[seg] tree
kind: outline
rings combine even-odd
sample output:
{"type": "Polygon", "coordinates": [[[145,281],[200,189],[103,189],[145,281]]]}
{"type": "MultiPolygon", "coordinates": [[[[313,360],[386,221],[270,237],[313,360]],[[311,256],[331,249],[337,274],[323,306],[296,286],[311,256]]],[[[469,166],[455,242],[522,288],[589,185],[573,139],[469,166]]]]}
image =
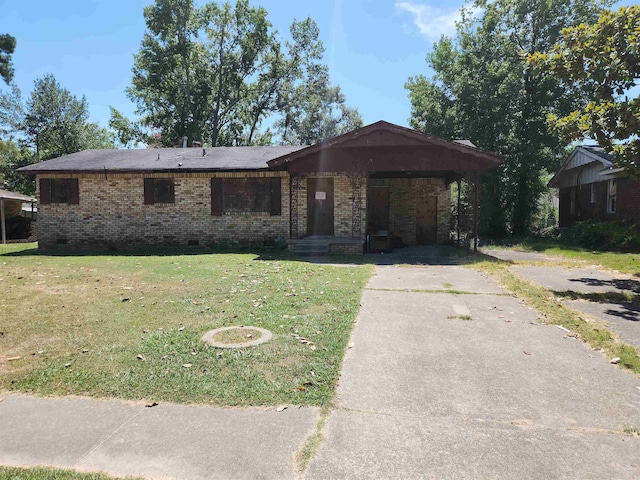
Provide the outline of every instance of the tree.
{"type": "Polygon", "coordinates": [[[263,8],[251,7],[247,0],[238,0],[235,4],[210,2],[197,9],[191,0],[158,0],[144,9],[147,28],[139,53],[135,56],[132,85],[127,91],[130,98],[135,101],[144,126],[160,130],[164,145],[181,144],[183,136],[214,145],[249,145],[263,142],[272,134],[259,130],[264,119],[283,113],[295,89],[302,81],[309,66],[319,64],[323,51],[317,26],[311,19],[292,23],[290,30],[291,40],[283,43],[279,41],[263,8]]]}
{"type": "Polygon", "coordinates": [[[306,80],[293,88],[285,104],[282,118],[275,123],[284,144],[292,144],[311,145],[321,141],[361,127],[363,122],[357,110],[347,107],[345,103],[345,98],[338,86],[330,86],[328,71],[325,65],[315,65],[310,68],[306,80]]]}
{"type": "Polygon", "coordinates": [[[26,103],[24,118],[22,125],[22,132],[25,136],[28,144],[34,149],[40,160],[45,160],[80,151],[89,148],[114,148],[113,140],[108,132],[96,124],[87,122],[89,115],[87,102],[85,97],[78,99],[58,83],[53,75],[49,74],[35,81],[34,89],[26,103]]]}
{"type": "Polygon", "coordinates": [[[580,109],[576,109],[565,115],[559,112],[551,112],[547,120],[551,127],[567,142],[591,138],[607,151],[614,153],[618,165],[623,167],[634,176],[640,176],[640,140],[637,135],[640,130],[640,96],[631,99],[627,98],[640,79],[640,5],[603,12],[595,24],[582,24],[564,29],[557,45],[549,52],[536,52],[529,55],[528,60],[534,74],[553,77],[561,82],[568,91],[577,90],[594,93],[596,97],[580,109]]]}
{"type": "Polygon", "coordinates": [[[17,169],[37,162],[37,158],[31,150],[24,145],[21,146],[12,140],[0,140],[0,188],[2,188],[22,193],[26,195],[35,195],[35,180],[30,176],[17,173],[17,169]]]}
{"type": "Polygon", "coordinates": [[[566,112],[586,103],[588,92],[564,90],[557,80],[532,76],[523,57],[523,52],[550,51],[564,27],[595,19],[604,6],[609,3],[605,0],[476,0],[467,2],[454,39],[444,37],[436,44],[426,60],[436,73],[431,79],[421,76],[410,78],[406,86],[412,103],[411,126],[422,131],[452,139],[461,138],[469,139],[481,148],[501,153],[505,161],[500,168],[483,175],[483,190],[481,210],[481,229],[484,234],[527,233],[537,207],[538,198],[545,188],[540,175],[542,171],[555,169],[566,143],[547,128],[546,117],[549,112],[566,112]],[[470,13],[480,10],[479,17],[470,13]]]}
{"type": "Polygon", "coordinates": [[[153,143],[153,139],[147,133],[142,125],[129,119],[116,109],[110,106],[111,116],[110,114],[109,126],[113,131],[119,144],[126,148],[132,148],[139,144],[148,144],[153,143]]]}
{"type": "Polygon", "coordinates": [[[0,75],[7,84],[10,84],[13,78],[14,69],[12,63],[12,56],[15,50],[16,45],[16,41],[13,36],[6,34],[0,34],[0,75]]]}

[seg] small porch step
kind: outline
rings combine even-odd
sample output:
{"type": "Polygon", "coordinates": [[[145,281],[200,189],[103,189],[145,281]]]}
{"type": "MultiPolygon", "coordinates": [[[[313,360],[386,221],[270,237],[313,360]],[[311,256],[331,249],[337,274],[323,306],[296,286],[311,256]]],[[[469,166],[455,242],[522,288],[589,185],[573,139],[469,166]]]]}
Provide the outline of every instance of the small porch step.
{"type": "Polygon", "coordinates": [[[292,239],[288,241],[289,250],[297,254],[305,256],[325,256],[336,251],[340,254],[341,246],[357,246],[362,247],[364,240],[359,238],[329,237],[307,237],[302,239],[292,239]]]}

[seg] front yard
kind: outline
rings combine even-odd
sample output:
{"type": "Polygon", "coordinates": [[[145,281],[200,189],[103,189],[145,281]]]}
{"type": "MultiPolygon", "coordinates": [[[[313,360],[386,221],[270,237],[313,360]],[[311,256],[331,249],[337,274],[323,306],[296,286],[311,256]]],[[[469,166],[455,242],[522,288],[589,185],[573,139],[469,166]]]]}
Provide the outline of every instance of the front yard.
{"type": "Polygon", "coordinates": [[[38,255],[33,244],[0,247],[0,389],[45,395],[81,395],[223,405],[274,405],[282,403],[306,405],[329,405],[333,399],[343,355],[358,308],[362,290],[372,271],[372,266],[339,267],[301,262],[286,255],[214,254],[199,250],[153,254],[56,256],[38,255]],[[200,339],[208,329],[245,324],[273,331],[272,341],[255,347],[231,350],[208,347],[200,339]]]}

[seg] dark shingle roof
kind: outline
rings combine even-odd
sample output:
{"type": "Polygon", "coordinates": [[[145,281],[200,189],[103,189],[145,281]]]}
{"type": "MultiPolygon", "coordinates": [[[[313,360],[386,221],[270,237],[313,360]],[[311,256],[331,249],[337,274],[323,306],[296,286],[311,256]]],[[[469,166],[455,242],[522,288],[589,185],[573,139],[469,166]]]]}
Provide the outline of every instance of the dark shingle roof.
{"type": "Polygon", "coordinates": [[[87,150],[20,168],[19,172],[32,173],[77,172],[118,172],[193,171],[246,170],[267,169],[269,161],[304,148],[304,146],[261,146],[259,147],[230,147],[200,148],[123,149],[101,150],[87,150]],[[207,153],[203,157],[203,150],[207,153]]]}
{"type": "Polygon", "coordinates": [[[585,146],[584,145],[579,147],[582,148],[597,156],[602,158],[607,161],[612,162],[614,161],[614,157],[610,154],[605,151],[602,147],[593,145],[585,146]]]}

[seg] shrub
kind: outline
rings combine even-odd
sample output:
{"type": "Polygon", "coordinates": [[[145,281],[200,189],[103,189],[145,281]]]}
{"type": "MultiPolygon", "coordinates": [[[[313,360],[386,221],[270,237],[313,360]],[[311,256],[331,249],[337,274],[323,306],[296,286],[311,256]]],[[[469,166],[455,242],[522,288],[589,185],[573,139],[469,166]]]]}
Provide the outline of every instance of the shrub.
{"type": "Polygon", "coordinates": [[[567,244],[595,250],[630,252],[636,252],[640,251],[640,234],[634,228],[611,222],[598,222],[590,220],[575,224],[562,230],[558,238],[561,242],[567,244]]]}

